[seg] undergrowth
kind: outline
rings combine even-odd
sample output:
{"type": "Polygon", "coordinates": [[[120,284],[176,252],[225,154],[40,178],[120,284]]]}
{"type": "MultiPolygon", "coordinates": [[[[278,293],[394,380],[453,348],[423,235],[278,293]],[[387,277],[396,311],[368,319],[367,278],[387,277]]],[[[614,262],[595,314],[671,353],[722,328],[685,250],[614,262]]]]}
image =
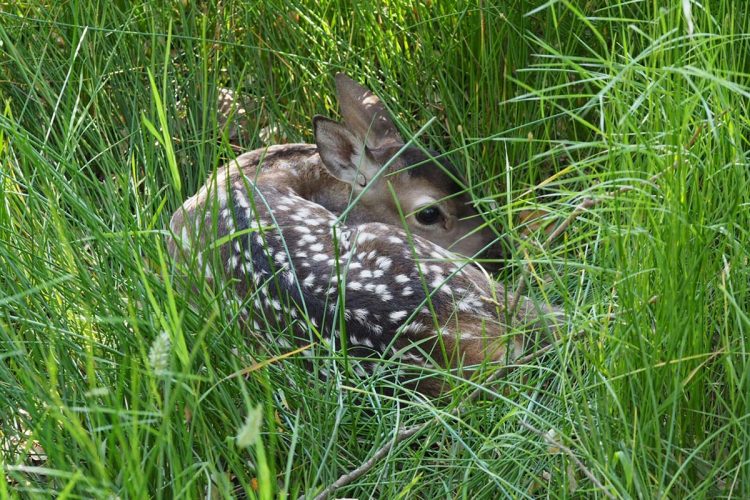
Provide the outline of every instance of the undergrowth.
{"type": "Polygon", "coordinates": [[[750,497],[750,369],[747,352],[750,347],[750,208],[748,156],[748,8],[743,2],[559,1],[541,2],[394,1],[352,5],[337,0],[249,2],[11,2],[0,6],[0,496],[145,497],[312,496],[372,456],[403,427],[430,421],[424,430],[398,443],[370,472],[337,492],[337,496],[394,498],[599,497],[750,497]],[[246,98],[248,132],[239,147],[244,151],[274,142],[311,142],[311,116],[337,114],[332,75],[343,70],[383,97],[404,131],[415,131],[433,119],[420,142],[450,154],[508,250],[498,277],[512,292],[524,278],[529,296],[561,305],[568,320],[555,349],[494,383],[458,417],[450,413],[476,386],[460,383],[447,400],[434,402],[417,395],[387,396],[377,378],[354,380],[342,375],[324,381],[308,374],[300,353],[252,343],[240,328],[231,305],[206,290],[189,296],[175,287],[163,244],[168,216],[237,150],[214,114],[218,87],[231,87],[246,98]],[[544,209],[545,220],[560,223],[587,199],[596,200],[553,245],[543,246],[544,235],[522,236],[518,213],[544,209]]]}

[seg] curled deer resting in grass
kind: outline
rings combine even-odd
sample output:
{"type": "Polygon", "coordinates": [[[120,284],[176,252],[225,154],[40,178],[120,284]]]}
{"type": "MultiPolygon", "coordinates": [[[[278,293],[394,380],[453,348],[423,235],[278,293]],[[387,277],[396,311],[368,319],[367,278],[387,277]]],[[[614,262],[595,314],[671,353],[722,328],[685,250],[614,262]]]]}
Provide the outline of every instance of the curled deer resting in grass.
{"type": "MultiPolygon", "coordinates": [[[[519,355],[530,332],[554,331],[555,309],[522,298],[515,312],[501,310],[507,294],[484,270],[459,255],[472,257],[493,246],[495,237],[474,208],[453,167],[438,155],[406,144],[377,96],[340,73],[336,83],[343,124],[318,116],[313,119],[315,144],[284,144],[247,152],[223,167],[172,215],[168,248],[174,260],[202,273],[213,285],[230,286],[240,305],[240,320],[251,336],[287,348],[314,342],[328,343],[334,350],[344,349],[363,371],[377,370],[388,359],[416,368],[455,368],[464,378],[476,367],[490,361],[508,362],[519,355]]],[[[423,374],[416,386],[420,392],[436,396],[449,386],[423,374]]]]}

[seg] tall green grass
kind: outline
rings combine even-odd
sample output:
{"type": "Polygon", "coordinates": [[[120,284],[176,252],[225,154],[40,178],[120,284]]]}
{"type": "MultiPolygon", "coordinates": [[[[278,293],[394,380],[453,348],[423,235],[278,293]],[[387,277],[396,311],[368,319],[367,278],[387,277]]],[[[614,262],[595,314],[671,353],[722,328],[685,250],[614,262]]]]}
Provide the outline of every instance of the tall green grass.
{"type": "Polygon", "coordinates": [[[749,12],[745,2],[557,1],[309,2],[10,2],[0,9],[0,496],[224,497],[242,491],[258,497],[312,495],[367,459],[403,426],[435,419],[424,431],[398,444],[372,471],[337,493],[341,496],[395,498],[418,497],[750,497],[750,209],[748,149],[749,12]],[[532,298],[560,303],[569,320],[559,348],[494,385],[458,419],[449,412],[475,387],[460,385],[449,400],[435,403],[414,395],[385,396],[376,387],[384,381],[337,376],[325,383],[308,374],[298,354],[250,341],[237,324],[234,306],[207,291],[188,297],[173,283],[162,240],[168,216],[225,160],[235,154],[214,113],[217,87],[230,86],[247,96],[250,132],[246,150],[262,145],[260,130],[277,130],[275,140],[310,141],[312,114],[336,115],[332,74],[344,70],[382,95],[406,131],[436,119],[421,141],[451,154],[508,244],[510,254],[499,277],[512,291],[523,275],[532,298]],[[564,221],[586,197],[597,200],[552,247],[539,246],[542,236],[521,239],[516,214],[530,208],[546,209],[551,221],[564,221]]]}

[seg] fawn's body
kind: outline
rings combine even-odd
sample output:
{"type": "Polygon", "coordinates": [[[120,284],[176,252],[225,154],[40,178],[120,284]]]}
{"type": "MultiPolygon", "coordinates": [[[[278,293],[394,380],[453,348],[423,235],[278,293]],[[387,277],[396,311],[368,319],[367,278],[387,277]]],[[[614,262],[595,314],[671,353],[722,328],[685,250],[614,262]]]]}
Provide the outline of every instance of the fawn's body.
{"type": "MultiPolygon", "coordinates": [[[[444,247],[473,255],[491,245],[494,237],[482,224],[448,163],[436,167],[422,150],[405,147],[379,101],[372,94],[341,75],[336,78],[346,126],[315,117],[316,144],[277,145],[243,154],[220,170],[174,214],[170,226],[177,239],[169,243],[170,252],[176,259],[194,263],[213,281],[233,280],[236,297],[243,302],[242,320],[253,334],[282,331],[290,326],[290,332],[267,339],[286,347],[293,336],[300,342],[317,341],[316,331],[338,348],[344,343],[350,356],[395,358],[413,366],[465,366],[513,357],[522,344],[521,336],[506,336],[508,317],[496,304],[505,300],[505,291],[484,272],[444,247]],[[400,228],[405,220],[409,231],[400,228]]],[[[537,324],[541,316],[530,302],[523,299],[511,322],[537,324]]],[[[429,381],[419,385],[424,392],[438,393],[440,385],[429,381]]]]}

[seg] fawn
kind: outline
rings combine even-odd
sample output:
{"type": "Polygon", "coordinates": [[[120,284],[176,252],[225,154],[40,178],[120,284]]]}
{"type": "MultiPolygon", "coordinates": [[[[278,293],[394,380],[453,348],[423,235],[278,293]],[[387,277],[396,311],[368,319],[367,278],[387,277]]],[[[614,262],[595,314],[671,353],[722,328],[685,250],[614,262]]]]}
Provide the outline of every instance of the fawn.
{"type": "MultiPolygon", "coordinates": [[[[229,283],[241,306],[241,321],[251,334],[265,333],[267,340],[285,348],[297,343],[322,340],[358,359],[363,370],[376,370],[378,357],[401,361],[406,367],[470,367],[488,361],[506,361],[518,355],[525,335],[508,333],[508,326],[519,327],[528,324],[537,329],[554,323],[554,310],[523,299],[514,314],[501,310],[506,293],[484,270],[457,255],[472,257],[493,248],[496,237],[476,211],[453,166],[437,153],[406,145],[379,97],[342,74],[335,76],[343,124],[316,115],[313,119],[315,144],[276,145],[242,154],[219,170],[172,215],[168,250],[175,261],[196,265],[210,283],[229,283]],[[291,328],[292,335],[278,335],[286,326],[291,328]]],[[[417,385],[421,392],[437,396],[446,386],[427,378],[417,385]]]]}

